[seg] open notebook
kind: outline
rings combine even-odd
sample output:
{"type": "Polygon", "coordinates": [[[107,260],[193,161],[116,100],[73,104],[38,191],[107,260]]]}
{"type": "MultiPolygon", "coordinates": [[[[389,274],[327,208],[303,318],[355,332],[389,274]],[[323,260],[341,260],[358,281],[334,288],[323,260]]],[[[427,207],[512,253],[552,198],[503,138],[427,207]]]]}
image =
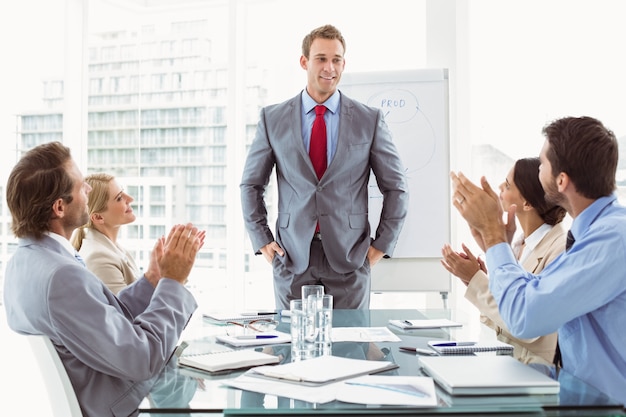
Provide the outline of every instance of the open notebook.
{"type": "Polygon", "coordinates": [[[559,382],[528,365],[523,364],[511,356],[492,355],[494,356],[453,356],[419,357],[419,361],[423,371],[427,375],[432,377],[436,383],[449,393],[453,395],[510,395],[533,394],[558,394],[560,387],[559,382]]]}

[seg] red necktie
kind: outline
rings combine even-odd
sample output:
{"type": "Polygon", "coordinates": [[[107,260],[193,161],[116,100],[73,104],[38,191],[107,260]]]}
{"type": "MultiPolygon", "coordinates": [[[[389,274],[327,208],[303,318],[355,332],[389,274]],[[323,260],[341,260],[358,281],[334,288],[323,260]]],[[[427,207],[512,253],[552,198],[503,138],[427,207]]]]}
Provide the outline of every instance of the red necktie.
{"type": "Polygon", "coordinates": [[[318,178],[321,179],[327,167],[327,150],[326,127],[324,119],[324,114],[327,108],[323,105],[317,105],[315,108],[316,117],[312,126],[309,151],[310,158],[318,178]]]}
{"type": "MultiPolygon", "coordinates": [[[[309,149],[309,153],[311,161],[319,181],[323,175],[327,166],[327,150],[326,127],[324,119],[324,114],[327,108],[323,105],[317,105],[315,108],[316,117],[312,127],[309,149]]],[[[315,232],[319,233],[320,230],[318,221],[315,232]]]]}

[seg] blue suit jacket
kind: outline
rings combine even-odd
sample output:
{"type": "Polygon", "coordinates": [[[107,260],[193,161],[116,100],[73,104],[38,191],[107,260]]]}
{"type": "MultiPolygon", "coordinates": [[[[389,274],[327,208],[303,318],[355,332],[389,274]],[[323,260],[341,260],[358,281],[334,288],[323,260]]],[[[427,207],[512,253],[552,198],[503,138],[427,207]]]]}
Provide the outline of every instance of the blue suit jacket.
{"type": "Polygon", "coordinates": [[[293,273],[300,274],[308,268],[311,242],[318,220],[325,254],[333,270],[342,273],[351,272],[363,266],[370,244],[389,255],[393,252],[408,210],[408,192],[403,166],[381,111],[360,103],[341,94],[340,116],[336,154],[321,179],[317,178],[303,141],[301,130],[301,94],[280,104],[269,106],[262,110],[255,138],[250,148],[242,176],[241,189],[243,217],[255,251],[276,239],[287,254],[279,260],[293,273]],[[371,171],[383,196],[383,206],[379,224],[372,243],[368,218],[368,185],[371,171]],[[264,193],[274,166],[276,170],[278,193],[278,215],[275,239],[268,225],[264,193]]]}
{"type": "Polygon", "coordinates": [[[94,275],[85,268],[58,242],[47,235],[39,240],[19,238],[19,246],[7,265],[4,292],[8,324],[14,330],[23,334],[45,334],[52,340],[66,368],[85,416],[128,416],[133,414],[146,396],[175,349],[181,333],[197,306],[193,297],[183,286],[171,279],[161,279],[155,289],[144,277],[124,290],[117,297],[94,275]]]}

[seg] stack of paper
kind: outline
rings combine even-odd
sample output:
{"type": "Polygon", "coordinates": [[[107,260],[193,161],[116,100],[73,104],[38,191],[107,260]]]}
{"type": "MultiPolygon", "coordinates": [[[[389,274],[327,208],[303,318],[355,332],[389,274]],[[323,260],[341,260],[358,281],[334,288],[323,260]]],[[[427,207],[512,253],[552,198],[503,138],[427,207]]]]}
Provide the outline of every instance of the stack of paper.
{"type": "Polygon", "coordinates": [[[265,365],[279,362],[279,357],[248,349],[243,350],[223,351],[196,355],[184,356],[179,357],[178,362],[180,366],[184,366],[211,372],[216,372],[226,370],[246,368],[254,366],[265,365]]]}

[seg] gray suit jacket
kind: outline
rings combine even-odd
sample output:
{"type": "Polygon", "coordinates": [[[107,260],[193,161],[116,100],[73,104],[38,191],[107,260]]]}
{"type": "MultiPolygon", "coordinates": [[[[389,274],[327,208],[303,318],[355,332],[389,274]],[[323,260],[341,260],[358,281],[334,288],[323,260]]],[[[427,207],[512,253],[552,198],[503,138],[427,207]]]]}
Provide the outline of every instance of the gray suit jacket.
{"type": "Polygon", "coordinates": [[[298,274],[308,269],[310,246],[317,222],[319,221],[324,251],[332,268],[339,273],[347,273],[362,267],[370,244],[391,257],[408,210],[408,192],[404,169],[381,111],[364,105],[341,94],[340,115],[337,150],[323,177],[318,181],[303,141],[301,130],[301,94],[283,103],[266,107],[261,112],[255,138],[250,148],[242,176],[241,193],[243,216],[255,252],[275,239],[286,252],[280,260],[292,272],[298,274]],[[368,183],[371,170],[374,174],[383,197],[383,208],[373,242],[371,238],[368,217],[368,183]],[[278,193],[278,214],[275,238],[268,225],[264,193],[274,166],[276,170],[278,193]]]}
{"type": "Polygon", "coordinates": [[[144,277],[122,291],[118,298],[94,275],[85,268],[58,242],[46,235],[41,240],[19,239],[19,246],[7,265],[4,296],[8,323],[13,330],[23,334],[43,334],[50,337],[62,360],[76,392],[84,416],[128,416],[133,414],[154,384],[176,347],[180,335],[197,306],[193,296],[180,284],[170,279],[161,279],[155,289],[144,277]]]}

